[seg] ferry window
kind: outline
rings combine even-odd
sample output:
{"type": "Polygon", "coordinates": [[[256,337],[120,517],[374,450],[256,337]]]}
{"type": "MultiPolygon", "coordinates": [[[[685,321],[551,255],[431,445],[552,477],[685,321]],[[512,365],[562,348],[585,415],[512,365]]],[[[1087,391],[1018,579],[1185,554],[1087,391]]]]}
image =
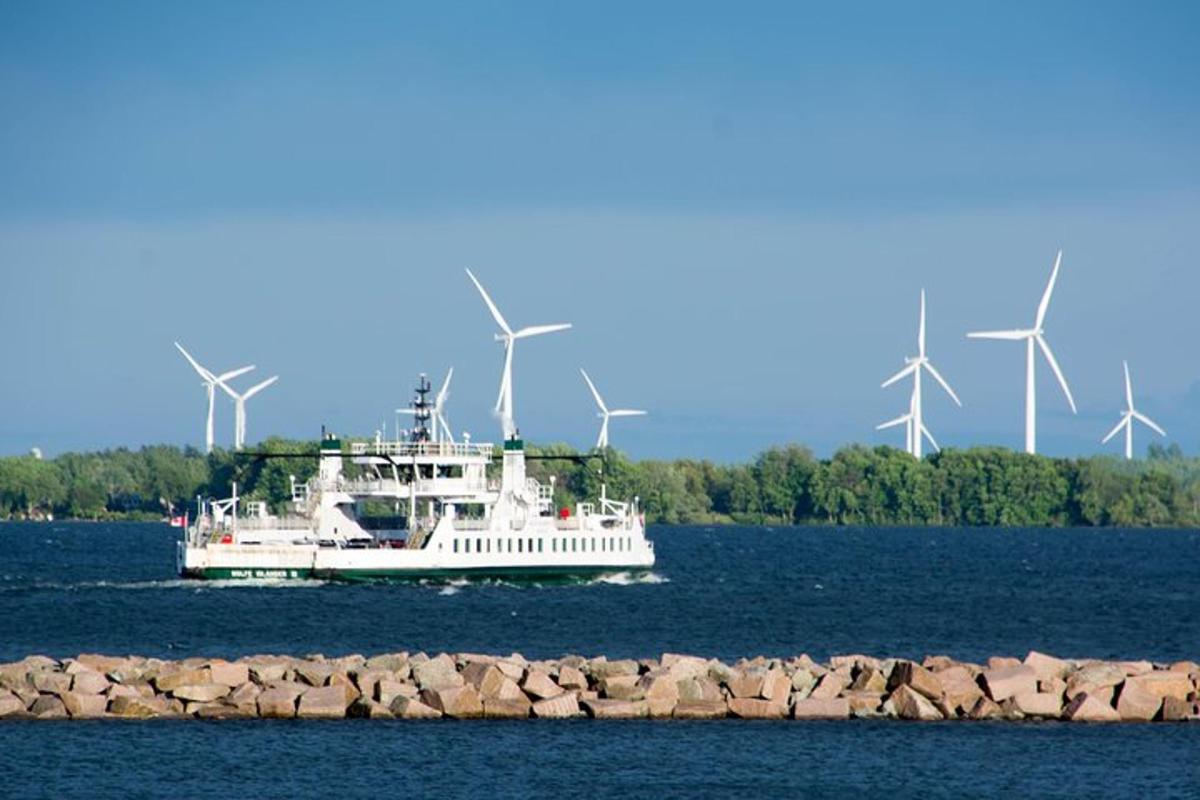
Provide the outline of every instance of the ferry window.
{"type": "Polygon", "coordinates": [[[471,552],[471,541],[469,538],[463,540],[464,552],[469,553],[471,552]]]}
{"type": "Polygon", "coordinates": [[[507,552],[511,553],[512,551],[512,540],[507,538],[506,542],[507,552]]]}
{"type": "Polygon", "coordinates": [[[539,538],[537,541],[537,550],[539,553],[543,552],[543,542],[545,541],[539,538]]]}
{"type": "Polygon", "coordinates": [[[491,541],[489,538],[487,541],[486,539],[487,552],[490,553],[491,551],[491,541]]]}
{"type": "Polygon", "coordinates": [[[517,552],[519,553],[523,552],[523,541],[519,539],[517,541],[517,552]]]}
{"type": "Polygon", "coordinates": [[[457,553],[459,548],[459,543],[458,539],[454,539],[453,542],[453,552],[457,553]]]}
{"type": "Polygon", "coordinates": [[[533,539],[531,538],[529,539],[528,540],[527,551],[532,553],[534,548],[533,539]]]}
{"type": "Polygon", "coordinates": [[[609,546],[610,552],[613,548],[614,544],[614,540],[611,536],[609,539],[609,546]]]}
{"type": "Polygon", "coordinates": [[[482,539],[476,538],[476,552],[478,553],[483,552],[482,539]]]}
{"type": "Polygon", "coordinates": [[[595,537],[591,537],[591,552],[596,552],[596,541],[595,537]]]}
{"type": "Polygon", "coordinates": [[[573,536],[570,541],[571,541],[571,548],[572,552],[576,552],[577,550],[577,541],[573,536]]]}
{"type": "Polygon", "coordinates": [[[606,551],[606,543],[604,538],[602,536],[601,541],[601,552],[606,551]]]}

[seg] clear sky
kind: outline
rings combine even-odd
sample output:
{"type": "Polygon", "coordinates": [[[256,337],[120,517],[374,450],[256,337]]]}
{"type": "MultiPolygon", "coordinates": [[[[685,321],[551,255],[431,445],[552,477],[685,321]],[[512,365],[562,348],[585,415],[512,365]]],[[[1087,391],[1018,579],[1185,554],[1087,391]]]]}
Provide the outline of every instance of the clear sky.
{"type": "MultiPolygon", "coordinates": [[[[1193,3],[534,3],[75,3],[7,1],[0,12],[0,454],[203,441],[204,392],[171,343],[177,338],[218,371],[250,363],[281,381],[249,402],[249,435],[314,436],[321,426],[368,436],[406,402],[417,373],[457,368],[447,415],[479,441],[498,436],[491,413],[502,359],[491,320],[462,270],[472,267],[514,325],[573,321],[573,331],[519,343],[516,358],[516,417],[527,439],[591,444],[598,424],[577,367],[587,368],[611,404],[648,408],[649,418],[613,422],[612,443],[636,456],[744,459],[771,442],[801,441],[823,455],[847,441],[903,444],[897,431],[876,433],[873,425],[906,409],[908,388],[878,388],[914,351],[919,288],[929,291],[929,354],[966,403],[962,410],[930,390],[926,421],[943,445],[1023,443],[1023,346],[965,340],[968,329],[1028,327],[1058,247],[1066,253],[1046,332],[1080,404],[1073,417],[1044,365],[1039,365],[1039,445],[1052,454],[1095,453],[1123,403],[1121,359],[1130,359],[1138,403],[1189,453],[1200,445],[1200,148],[1200,7],[1193,3]]],[[[218,404],[218,439],[232,440],[232,403],[218,404]]]]}

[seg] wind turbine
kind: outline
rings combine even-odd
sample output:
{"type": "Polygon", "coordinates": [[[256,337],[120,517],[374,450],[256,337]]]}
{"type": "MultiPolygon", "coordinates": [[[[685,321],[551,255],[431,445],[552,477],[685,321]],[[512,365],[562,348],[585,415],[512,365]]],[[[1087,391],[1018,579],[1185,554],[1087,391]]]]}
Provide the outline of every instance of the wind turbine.
{"type": "Polygon", "coordinates": [[[922,457],[922,440],[927,437],[936,450],[940,450],[923,422],[922,405],[922,370],[926,370],[943,388],[959,407],[963,406],[961,401],[946,381],[931,363],[926,354],[926,312],[925,293],[922,288],[920,295],[920,305],[918,335],[918,356],[905,359],[906,367],[882,383],[881,388],[886,388],[906,376],[911,374],[913,378],[913,386],[909,414],[878,427],[880,429],[893,426],[905,421],[909,424],[906,448],[917,460],[922,457]]]}
{"type": "Polygon", "coordinates": [[[235,434],[234,445],[236,450],[241,450],[244,446],[246,431],[246,422],[245,401],[252,397],[278,380],[279,376],[272,377],[254,386],[239,395],[222,380],[218,379],[217,384],[235,401],[235,434]]]}
{"type": "Polygon", "coordinates": [[[244,367],[217,375],[214,374],[199,364],[182,346],[179,342],[174,342],[177,348],[201,377],[206,391],[208,406],[206,428],[206,452],[211,453],[214,446],[214,411],[215,389],[217,384],[232,379],[255,369],[253,365],[244,367]]]}
{"type": "Polygon", "coordinates": [[[495,411],[501,420],[503,435],[506,440],[515,436],[516,430],[513,413],[512,365],[515,340],[572,328],[570,324],[557,324],[529,326],[514,332],[508,324],[484,288],[468,268],[467,274],[480,293],[488,308],[502,332],[495,335],[496,341],[503,342],[505,351],[504,366],[495,411]]]}
{"type": "Polygon", "coordinates": [[[608,446],[609,418],[616,417],[642,416],[647,414],[645,410],[622,409],[608,409],[597,389],[585,370],[581,368],[580,371],[592,394],[599,409],[597,416],[601,417],[603,421],[599,432],[596,448],[602,450],[608,446]]]}
{"type": "Polygon", "coordinates": [[[1026,341],[1026,395],[1025,452],[1032,454],[1036,452],[1036,402],[1035,379],[1035,342],[1055,374],[1073,413],[1077,413],[1076,406],[1064,376],[1044,336],[1043,326],[1048,306],[1055,284],[1061,262],[1062,253],[1059,249],[1050,278],[1038,307],[1033,327],[1029,329],[1002,331],[973,332],[966,335],[972,338],[1026,341]]]}
{"type": "Polygon", "coordinates": [[[1104,438],[1101,443],[1105,444],[1110,440],[1123,428],[1125,429],[1125,458],[1129,460],[1133,459],[1133,428],[1132,424],[1135,419],[1143,423],[1161,435],[1165,437],[1166,433],[1159,425],[1135,409],[1134,404],[1128,363],[1123,361],[1127,407],[1123,413],[1120,421],[1104,438]]]}

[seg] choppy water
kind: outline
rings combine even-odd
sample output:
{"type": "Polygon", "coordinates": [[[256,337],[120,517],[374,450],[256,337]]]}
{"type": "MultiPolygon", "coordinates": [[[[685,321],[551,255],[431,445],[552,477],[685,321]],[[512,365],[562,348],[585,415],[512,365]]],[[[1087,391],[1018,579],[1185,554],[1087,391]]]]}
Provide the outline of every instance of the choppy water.
{"type": "MultiPolygon", "coordinates": [[[[742,655],[857,652],[914,656],[940,652],[971,660],[1038,649],[1062,655],[1165,659],[1200,658],[1200,533],[1190,531],[794,529],[688,527],[652,530],[660,561],[650,577],[617,576],[572,586],[487,584],[375,585],[192,583],[174,577],[174,531],[155,525],[0,525],[0,662],[39,652],[61,657],[87,651],[171,656],[268,652],[339,654],[396,650],[522,652],[530,658],[574,653],[637,657],[675,650],[732,659],[742,655]]],[[[1200,791],[1200,726],[945,725],[748,723],[438,723],[161,723],[148,724],[0,724],[0,774],[25,777],[0,788],[0,795],[35,796],[364,796],[388,792],[515,796],[587,793],[599,797],[794,794],[841,797],[853,791],[900,796],[1197,795],[1200,791]]]]}

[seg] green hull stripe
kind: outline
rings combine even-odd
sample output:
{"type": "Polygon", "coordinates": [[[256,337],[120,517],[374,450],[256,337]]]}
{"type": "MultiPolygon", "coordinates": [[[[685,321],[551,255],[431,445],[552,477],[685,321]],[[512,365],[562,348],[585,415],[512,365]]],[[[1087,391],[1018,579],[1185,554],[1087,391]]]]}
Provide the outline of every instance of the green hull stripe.
{"type": "Polygon", "coordinates": [[[207,568],[199,570],[184,570],[183,577],[189,578],[227,580],[314,579],[344,582],[401,582],[426,580],[473,579],[535,580],[556,579],[567,581],[607,574],[649,572],[648,567],[583,566],[533,566],[529,567],[507,566],[503,567],[426,569],[368,569],[334,570],[279,568],[207,568]]]}

